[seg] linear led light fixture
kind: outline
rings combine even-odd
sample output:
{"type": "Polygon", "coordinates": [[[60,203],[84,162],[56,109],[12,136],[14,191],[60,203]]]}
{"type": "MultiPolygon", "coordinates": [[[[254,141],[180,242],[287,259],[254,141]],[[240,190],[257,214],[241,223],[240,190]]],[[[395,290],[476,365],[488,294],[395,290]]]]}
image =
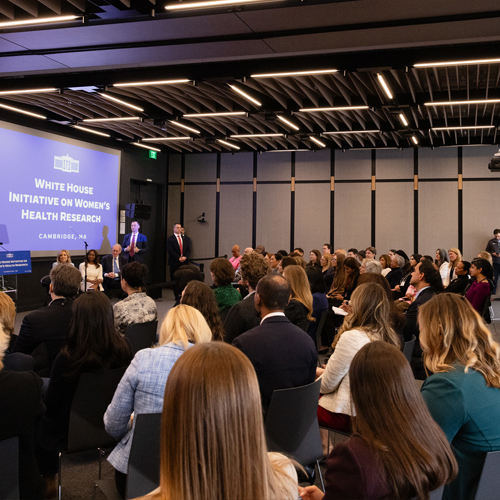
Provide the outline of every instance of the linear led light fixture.
{"type": "Polygon", "coordinates": [[[128,107],[136,110],[142,112],[144,112],[144,109],[128,103],[116,98],[106,94],[102,94],[102,93],[98,95],[100,95],[105,98],[121,104],[128,107]]]}
{"type": "Polygon", "coordinates": [[[418,141],[416,137],[416,136],[413,135],[411,138],[412,142],[416,145],[418,145],[418,141]]]}
{"type": "Polygon", "coordinates": [[[299,152],[310,152],[310,149],[289,149],[285,150],[270,150],[264,151],[267,153],[280,153],[299,152]]]}
{"type": "Polygon", "coordinates": [[[322,142],[316,138],[312,136],[309,136],[310,140],[311,140],[317,144],[318,145],[322,147],[326,147],[326,145],[322,142]]]}
{"type": "Polygon", "coordinates": [[[495,128],[495,125],[487,125],[483,126],[467,126],[447,127],[432,127],[431,130],[434,131],[446,131],[459,130],[480,129],[488,129],[495,128]]]}
{"type": "Polygon", "coordinates": [[[0,104],[0,107],[8,110],[24,114],[30,116],[42,119],[46,119],[46,117],[45,116],[26,111],[18,108],[0,104]]]}
{"type": "Polygon", "coordinates": [[[179,79],[175,80],[168,80],[154,81],[134,82],[122,83],[118,83],[111,85],[114,87],[124,87],[137,86],[160,85],[165,85],[185,83],[188,83],[192,80],[186,79],[179,79]]]}
{"type": "Polygon", "coordinates": [[[239,150],[240,148],[239,146],[235,145],[220,139],[217,139],[217,143],[218,142],[222,144],[232,148],[237,149],[239,150]]]}
{"type": "Polygon", "coordinates": [[[278,137],[282,137],[285,135],[281,133],[271,133],[267,134],[263,133],[264,134],[252,134],[232,135],[229,137],[234,138],[255,138],[278,137]]]}
{"type": "Polygon", "coordinates": [[[176,137],[168,137],[148,138],[142,139],[143,142],[165,141],[186,141],[191,140],[193,139],[189,136],[180,136],[176,137]]]}
{"type": "Polygon", "coordinates": [[[251,75],[252,78],[266,78],[279,77],[298,76],[302,76],[322,74],[331,74],[339,71],[335,69],[327,69],[325,70],[312,70],[308,71],[288,72],[279,73],[259,74],[251,75]]]}
{"type": "Polygon", "coordinates": [[[111,118],[91,119],[83,119],[82,121],[87,123],[94,122],[100,122],[121,121],[134,121],[141,120],[141,118],[139,117],[117,117],[115,118],[111,118]]]}
{"type": "Polygon", "coordinates": [[[400,113],[399,112],[398,117],[404,126],[409,126],[409,123],[404,114],[405,113],[400,113]]]}
{"type": "Polygon", "coordinates": [[[173,120],[169,120],[169,122],[173,124],[175,126],[177,126],[190,131],[194,133],[200,134],[202,132],[198,130],[185,125],[173,120]]]}
{"type": "Polygon", "coordinates": [[[87,132],[102,136],[107,137],[111,137],[109,136],[111,135],[100,132],[84,127],[78,126],[79,125],[75,125],[72,127],[86,132],[87,132]]]}
{"type": "Polygon", "coordinates": [[[377,78],[384,91],[386,95],[389,99],[393,99],[393,95],[389,87],[382,74],[378,73],[377,76],[377,78]]]}
{"type": "Polygon", "coordinates": [[[305,108],[299,109],[299,112],[305,112],[309,113],[314,112],[318,112],[339,111],[343,111],[358,110],[369,109],[369,106],[343,106],[341,107],[334,107],[312,108],[305,108]]]}
{"type": "Polygon", "coordinates": [[[45,18],[40,18],[31,20],[15,21],[4,22],[0,23],[0,29],[28,25],[33,25],[53,23],[61,22],[70,21],[83,18],[83,16],[77,16],[71,15],[73,16],[64,16],[45,18]]]}
{"type": "Polygon", "coordinates": [[[211,113],[189,114],[184,114],[183,117],[186,118],[199,118],[209,117],[230,116],[240,116],[248,114],[245,112],[217,112],[215,113],[211,113]]]}
{"type": "Polygon", "coordinates": [[[246,99],[253,103],[257,106],[262,106],[262,103],[261,103],[257,100],[253,98],[249,95],[237,87],[233,85],[229,84],[229,87],[233,90],[238,93],[246,99]]]}
{"type": "Polygon", "coordinates": [[[482,104],[499,103],[500,99],[485,99],[483,100],[476,100],[460,101],[438,102],[427,102],[423,104],[426,106],[444,106],[463,105],[478,104],[482,104]]]}
{"type": "Polygon", "coordinates": [[[146,145],[142,144],[138,142],[132,142],[131,144],[141,147],[146,149],[155,151],[160,152],[161,152],[161,149],[156,148],[146,145]]]}
{"type": "Polygon", "coordinates": [[[414,67],[436,67],[447,66],[464,65],[487,64],[492,63],[496,63],[500,62],[500,58],[495,58],[493,59],[467,60],[463,61],[451,61],[445,62],[423,63],[419,63],[414,65],[414,67]]]}
{"type": "Polygon", "coordinates": [[[40,89],[18,90],[0,91],[0,95],[11,95],[22,94],[35,93],[56,92],[59,90],[55,88],[44,88],[40,89]]]}
{"type": "Polygon", "coordinates": [[[280,115],[277,115],[277,118],[281,121],[287,125],[291,128],[297,131],[300,130],[299,127],[294,124],[287,119],[280,115]]]}
{"type": "Polygon", "coordinates": [[[239,5],[253,3],[262,3],[265,1],[272,1],[276,2],[285,0],[214,0],[210,1],[194,2],[187,3],[166,5],[165,9],[170,11],[177,10],[182,10],[204,8],[217,7],[224,6],[239,5]]]}
{"type": "Polygon", "coordinates": [[[379,133],[382,131],[380,130],[353,130],[351,131],[340,131],[326,132],[322,132],[322,135],[343,135],[353,134],[374,133],[379,133]]]}

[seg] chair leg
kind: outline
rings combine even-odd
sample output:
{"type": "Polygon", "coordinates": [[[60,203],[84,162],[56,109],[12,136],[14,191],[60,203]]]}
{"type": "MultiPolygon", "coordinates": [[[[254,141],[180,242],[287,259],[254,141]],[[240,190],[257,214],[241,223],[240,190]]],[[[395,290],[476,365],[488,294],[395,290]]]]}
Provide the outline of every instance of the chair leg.
{"type": "Polygon", "coordinates": [[[320,466],[319,461],[315,462],[317,463],[318,471],[322,487],[323,492],[325,492],[325,488],[324,483],[320,466]]]}
{"type": "Polygon", "coordinates": [[[99,456],[98,465],[99,463],[99,472],[98,477],[100,481],[101,479],[102,462],[102,458],[105,454],[106,453],[104,449],[100,448],[98,448],[99,456]]]}
{"type": "Polygon", "coordinates": [[[61,478],[62,460],[62,453],[60,450],[59,454],[58,471],[58,499],[61,500],[62,498],[61,478]]]}

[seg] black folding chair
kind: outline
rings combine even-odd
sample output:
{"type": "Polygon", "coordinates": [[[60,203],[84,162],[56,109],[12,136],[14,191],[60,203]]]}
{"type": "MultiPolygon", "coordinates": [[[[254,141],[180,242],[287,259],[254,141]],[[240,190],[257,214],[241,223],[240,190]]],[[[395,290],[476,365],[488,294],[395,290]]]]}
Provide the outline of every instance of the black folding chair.
{"type": "Polygon", "coordinates": [[[500,500],[500,477],[499,473],[500,469],[500,451],[494,452],[487,452],[475,497],[475,500],[500,500]]]}
{"type": "Polygon", "coordinates": [[[156,342],[156,336],[158,321],[156,320],[151,322],[130,324],[125,331],[125,337],[129,342],[134,353],[137,353],[139,350],[152,347],[156,342]]]}
{"type": "Polygon", "coordinates": [[[69,454],[94,449],[99,450],[99,479],[101,475],[101,461],[102,449],[114,447],[117,441],[106,433],[104,427],[103,416],[113,397],[117,386],[125,372],[126,367],[102,372],[81,373],[78,385],[73,401],[70,414],[67,449],[59,452],[59,469],[58,480],[59,500],[61,500],[61,465],[63,453],[69,454]]]}
{"type": "Polygon", "coordinates": [[[409,363],[411,363],[412,355],[414,348],[416,337],[417,336],[413,335],[411,340],[404,343],[403,352],[405,356],[409,363]]]}
{"type": "Polygon", "coordinates": [[[268,411],[265,423],[265,429],[269,451],[281,452],[292,457],[303,466],[316,462],[324,491],[324,486],[319,463],[323,453],[317,417],[317,407],[320,391],[321,381],[317,380],[316,382],[300,387],[274,391],[268,411]]]}
{"type": "Polygon", "coordinates": [[[5,500],[19,500],[19,439],[17,436],[4,440],[0,441],[0,499],[5,500]]]}
{"type": "Polygon", "coordinates": [[[325,323],[328,312],[328,308],[324,309],[326,310],[323,310],[320,316],[317,329],[316,332],[316,342],[317,350],[319,351],[322,345],[321,336],[325,323]]]}

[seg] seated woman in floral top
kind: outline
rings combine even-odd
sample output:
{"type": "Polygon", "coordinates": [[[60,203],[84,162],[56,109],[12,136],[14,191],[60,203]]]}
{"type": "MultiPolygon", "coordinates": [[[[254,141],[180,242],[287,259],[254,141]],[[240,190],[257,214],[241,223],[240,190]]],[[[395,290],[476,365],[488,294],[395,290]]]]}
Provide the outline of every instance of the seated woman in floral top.
{"type": "Polygon", "coordinates": [[[157,309],[154,300],[146,295],[144,285],[143,279],[147,272],[147,266],[138,262],[133,262],[123,267],[122,272],[121,286],[123,290],[129,297],[115,304],[113,308],[115,324],[116,328],[121,334],[125,334],[125,330],[130,324],[143,323],[157,320],[157,309]]]}
{"type": "Polygon", "coordinates": [[[214,291],[220,313],[227,311],[237,302],[241,300],[241,293],[231,285],[235,275],[234,269],[231,263],[225,258],[217,258],[212,261],[210,268],[211,275],[214,285],[214,291]]]}

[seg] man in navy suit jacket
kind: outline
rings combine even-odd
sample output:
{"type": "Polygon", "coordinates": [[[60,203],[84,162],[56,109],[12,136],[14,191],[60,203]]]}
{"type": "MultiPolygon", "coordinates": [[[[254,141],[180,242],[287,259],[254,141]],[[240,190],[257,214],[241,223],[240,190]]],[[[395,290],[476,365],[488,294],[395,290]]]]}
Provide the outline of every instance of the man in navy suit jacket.
{"type": "Polygon", "coordinates": [[[112,248],[112,254],[107,255],[102,258],[101,263],[103,270],[103,286],[106,294],[110,297],[117,295],[121,296],[123,292],[121,288],[121,272],[123,268],[127,263],[125,257],[121,254],[122,248],[119,244],[115,244],[112,248]],[[117,272],[115,272],[114,260],[117,259],[117,272]]]}
{"type": "Polygon", "coordinates": [[[250,360],[255,368],[259,384],[264,415],[268,410],[274,390],[297,387],[314,382],[316,373],[317,361],[317,354],[316,347],[309,335],[289,321],[284,314],[284,310],[289,300],[291,289],[289,284],[282,276],[271,274],[261,279],[258,284],[255,295],[255,305],[262,318],[260,325],[240,335],[233,340],[233,345],[241,350],[250,360]]]}
{"type": "Polygon", "coordinates": [[[132,233],[125,235],[122,246],[123,250],[123,254],[126,258],[128,262],[139,261],[137,262],[144,263],[144,255],[148,249],[147,237],[139,232],[140,226],[138,221],[133,221],[131,224],[132,233]],[[132,242],[134,243],[132,248],[132,242]]]}

